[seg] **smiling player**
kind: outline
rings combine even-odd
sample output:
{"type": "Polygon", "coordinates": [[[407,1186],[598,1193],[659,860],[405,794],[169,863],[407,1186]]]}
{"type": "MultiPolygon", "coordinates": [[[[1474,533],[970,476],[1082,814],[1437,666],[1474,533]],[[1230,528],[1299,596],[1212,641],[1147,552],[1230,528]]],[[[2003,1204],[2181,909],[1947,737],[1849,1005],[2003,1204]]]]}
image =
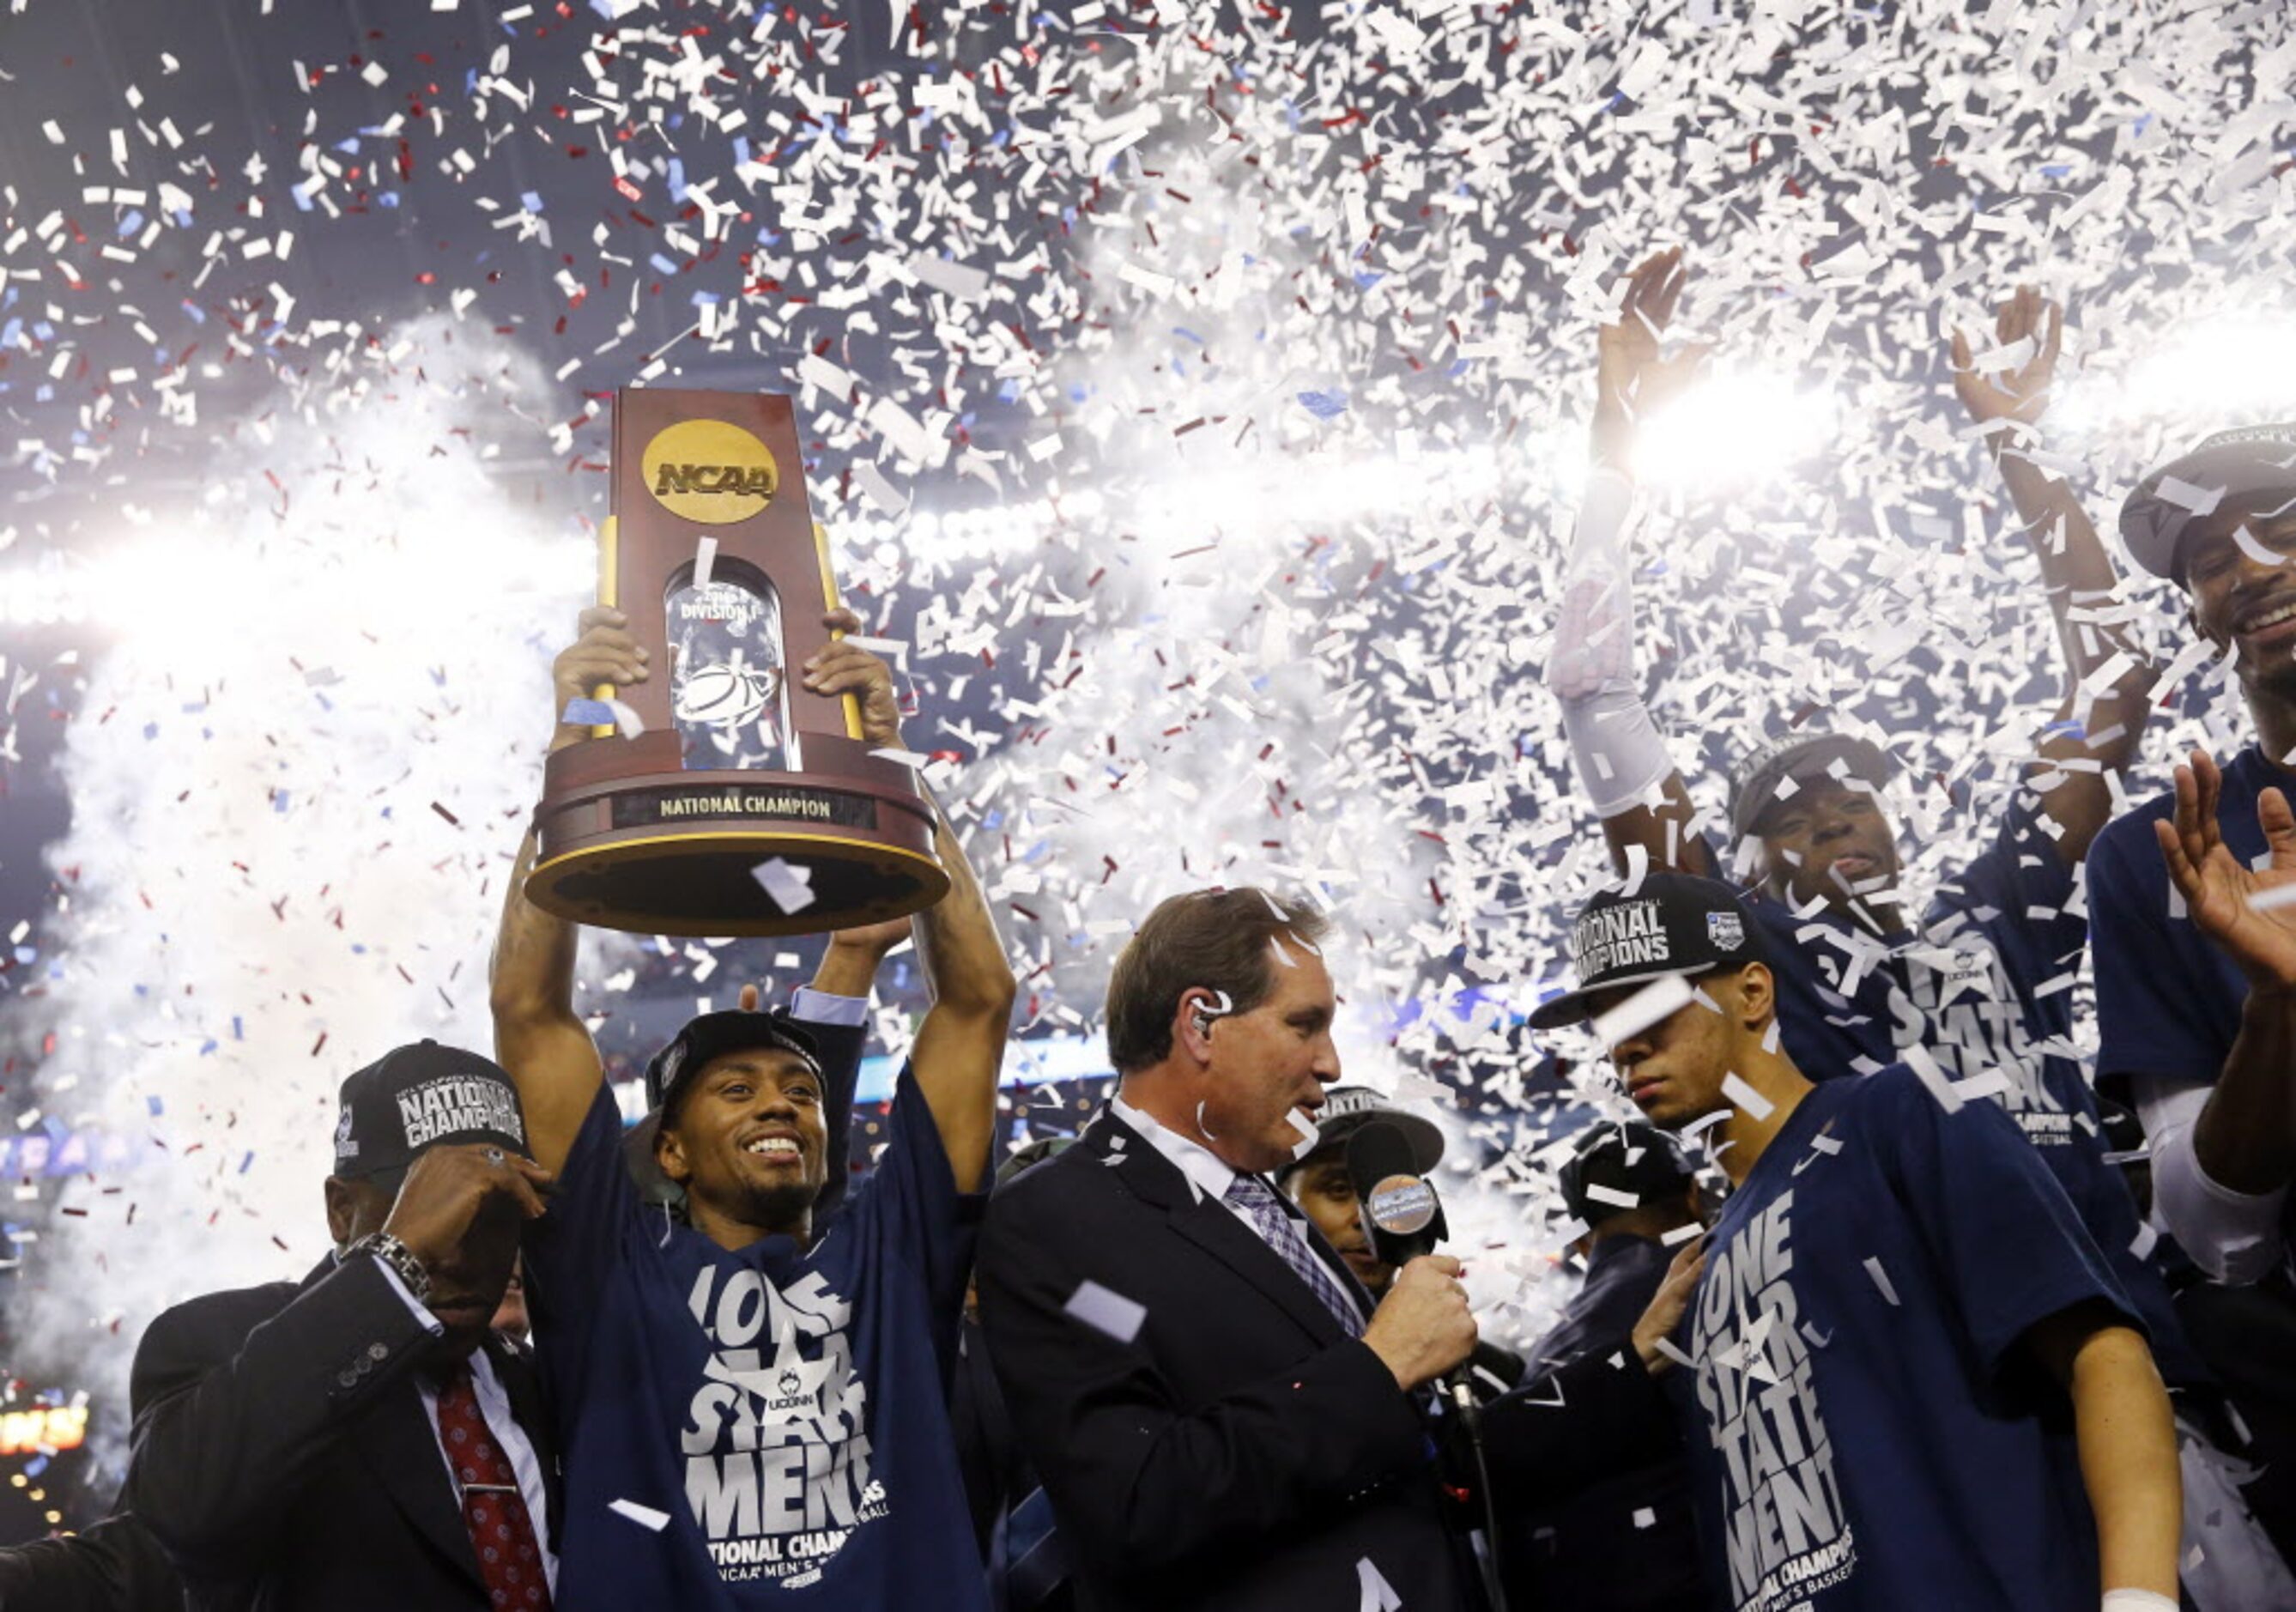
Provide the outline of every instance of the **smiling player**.
{"type": "MultiPolygon", "coordinates": [[[[559,1172],[559,1191],[525,1243],[537,1349],[566,1451],[567,1516],[559,1608],[857,1606],[987,1607],[945,1402],[994,1118],[995,1091],[1014,988],[994,925],[955,833],[936,809],[936,848],[952,890],[912,922],[934,998],[893,1099],[888,1142],[870,1178],[832,1215],[826,1190],[844,1174],[814,1039],[784,1015],[741,1010],[706,1014],[689,1023],[647,1068],[655,1164],[684,1192],[685,1219],[642,1203],[626,1166],[620,1112],[572,998],[575,930],[521,894],[531,837],[507,900],[493,980],[498,1053],[525,1103],[535,1152],[559,1172]]],[[[877,748],[902,744],[890,673],[879,660],[835,642],[801,670],[809,689],[858,696],[865,737],[877,748]]],[[[554,670],[560,705],[594,685],[639,682],[650,670],[615,613],[594,611],[554,670]]],[[[586,730],[562,722],[554,744],[578,743],[586,730]]]]}

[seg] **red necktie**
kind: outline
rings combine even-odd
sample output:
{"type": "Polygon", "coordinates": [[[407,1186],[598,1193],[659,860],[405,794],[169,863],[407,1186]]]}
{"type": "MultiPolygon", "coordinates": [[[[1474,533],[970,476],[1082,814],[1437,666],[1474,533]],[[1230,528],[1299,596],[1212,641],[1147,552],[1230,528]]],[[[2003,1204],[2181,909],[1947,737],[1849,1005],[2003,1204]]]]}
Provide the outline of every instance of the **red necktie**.
{"type": "Polygon", "coordinates": [[[445,1382],[438,1398],[439,1425],[462,1497],[463,1516],[493,1607],[548,1611],[552,1605],[546,1574],[536,1533],[511,1460],[488,1427],[479,1408],[469,1364],[464,1361],[445,1382]]]}

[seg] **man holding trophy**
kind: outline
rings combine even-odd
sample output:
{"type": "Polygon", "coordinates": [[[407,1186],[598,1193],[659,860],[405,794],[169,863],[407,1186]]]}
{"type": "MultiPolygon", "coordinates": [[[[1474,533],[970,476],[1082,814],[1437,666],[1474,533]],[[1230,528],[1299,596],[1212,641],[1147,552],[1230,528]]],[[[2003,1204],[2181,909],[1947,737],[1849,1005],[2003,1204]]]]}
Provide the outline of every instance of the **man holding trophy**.
{"type": "Polygon", "coordinates": [[[787,399],[632,391],[618,410],[615,506],[603,604],[554,666],[559,718],[543,803],[505,909],[493,978],[498,1055],[519,1087],[537,1159],[559,1179],[525,1246],[538,1354],[562,1435],[570,1525],[561,1546],[558,1607],[987,1606],[944,1402],[993,1131],[996,1090],[1015,984],[988,911],[954,832],[906,765],[890,671],[874,655],[829,637],[859,624],[835,603],[803,506],[787,399]],[[645,1205],[626,1165],[622,1117],[571,998],[576,917],[644,931],[714,934],[848,928],[909,913],[933,997],[892,1102],[889,1140],[867,1182],[832,1206],[847,1166],[831,1137],[835,1090],[802,1024],[780,1012],[714,1011],[689,1022],[647,1068],[653,1162],[684,1193],[677,1209],[645,1205]],[[780,606],[819,587],[827,613],[780,606]],[[726,584],[756,603],[726,608],[726,584]]]}

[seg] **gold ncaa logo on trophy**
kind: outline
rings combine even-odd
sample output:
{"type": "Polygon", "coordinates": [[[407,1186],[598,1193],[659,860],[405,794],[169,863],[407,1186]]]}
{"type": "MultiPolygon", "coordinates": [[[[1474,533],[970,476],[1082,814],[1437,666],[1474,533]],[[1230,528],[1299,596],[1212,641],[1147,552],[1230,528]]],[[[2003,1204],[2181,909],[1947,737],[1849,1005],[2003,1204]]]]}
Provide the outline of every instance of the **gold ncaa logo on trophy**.
{"type": "Polygon", "coordinates": [[[640,461],[644,481],[655,500],[676,516],[708,524],[729,524],[761,513],[779,489],[779,467],[771,451],[751,433],[726,421],[689,418],[664,428],[647,443],[640,461]]]}
{"type": "Polygon", "coordinates": [[[600,602],[625,612],[629,631],[667,673],[620,691],[636,731],[607,731],[550,754],[536,822],[539,849],[526,892],[540,907],[578,922],[645,933],[718,936],[814,933],[903,916],[938,901],[949,882],[933,853],[932,816],[908,764],[869,751],[852,698],[810,694],[787,674],[830,641],[821,617],[839,604],[824,540],[808,511],[801,473],[784,482],[783,467],[802,465],[791,400],[787,397],[632,387],[617,394],[612,457],[612,515],[602,529],[600,602]],[[793,879],[810,893],[798,910],[768,886],[793,879]],[[777,878],[752,876],[778,860],[777,878]]]}

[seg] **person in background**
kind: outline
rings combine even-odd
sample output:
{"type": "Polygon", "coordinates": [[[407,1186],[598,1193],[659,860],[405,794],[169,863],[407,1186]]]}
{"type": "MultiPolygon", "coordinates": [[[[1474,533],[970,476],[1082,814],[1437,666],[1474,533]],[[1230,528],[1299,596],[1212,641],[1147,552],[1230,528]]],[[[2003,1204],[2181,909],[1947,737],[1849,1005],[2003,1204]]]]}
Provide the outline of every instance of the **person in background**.
{"type": "Polygon", "coordinates": [[[2202,925],[2172,872],[2177,854],[2213,885],[2218,849],[2271,885],[2282,878],[2267,802],[2286,797],[2296,734],[2296,422],[2219,431],[2145,475],[2123,504],[2119,522],[2124,544],[2136,565],[2181,589],[2190,644],[2177,668],[2227,658],[2252,723],[2253,740],[2222,767],[2196,753],[2174,787],[2118,817],[2099,836],[2090,859],[2087,902],[2095,968],[2099,1083],[2136,1107],[2148,1139],[2156,1218],[2218,1286],[2194,1287],[2180,1296],[2180,1312],[2255,1438],[2248,1458],[2260,1471],[2246,1495],[2288,1561],[2296,1561],[2296,1381],[2283,1363],[2296,1356],[2296,1292],[2289,1265],[2291,1182],[2296,1180],[2296,1006],[2242,942],[2274,917],[2212,914],[2221,933],[2202,925]]]}
{"type": "MultiPolygon", "coordinates": [[[[812,1035],[787,1014],[732,1008],[693,1019],[647,1066],[654,1163],[683,1195],[682,1208],[647,1203],[631,1180],[618,1106],[572,996],[576,930],[523,898],[530,836],[508,892],[491,982],[497,1049],[529,1108],[537,1156],[558,1166],[559,1191],[524,1241],[538,1357],[565,1439],[569,1504],[583,1522],[566,1536],[568,1607],[935,1606],[960,1612],[984,1603],[946,1406],[1014,986],[995,926],[955,831],[935,807],[936,850],[952,890],[913,921],[932,999],[892,1101],[889,1139],[868,1178],[831,1217],[824,1198],[845,1186],[834,1137],[849,1094],[834,1091],[812,1035]]],[[[558,746],[583,741],[587,729],[562,720],[570,702],[598,685],[627,686],[648,674],[619,613],[594,609],[554,670],[558,746]]],[[[871,745],[904,749],[890,670],[854,645],[833,641],[801,670],[815,693],[854,695],[871,745]]],[[[832,613],[833,630],[857,627],[849,613],[832,613]]]]}
{"type": "Polygon", "coordinates": [[[304,1280],[210,1295],[162,1312],[139,1342],[131,1380],[135,1436],[120,1504],[165,1550],[198,1606],[401,1611],[406,1608],[545,1610],[555,1603],[558,1499],[556,1452],[531,1370],[493,1329],[526,1222],[539,1215],[553,1177],[534,1161],[517,1090],[505,1072],[479,1055],[427,1041],[397,1049],[344,1081],[325,1207],[335,1252],[304,1280]]]}
{"type": "Polygon", "coordinates": [[[2182,1500],[2176,1427],[2140,1321],[2056,1178],[1997,1106],[1937,1091],[1904,1065],[1846,1080],[1841,1068],[1804,1073],[1776,1031],[1778,999],[1764,933],[1728,885],[1677,873],[1656,873],[1588,901],[1571,934],[1578,986],[1532,1014],[1541,1030],[1596,1019],[1629,1101],[1662,1130],[1703,1125],[1733,1190],[1706,1238],[1706,1263],[1681,1344],[1685,1436],[1713,1586],[1739,1612],[1795,1605],[1816,1612],[1951,1608],[1956,1612],[2176,1612],[2182,1500]]]}
{"type": "MultiPolygon", "coordinates": [[[[1551,1507],[1503,1508],[1504,1561],[1510,1606],[1573,1608],[1575,1612],[1702,1612],[1712,1604],[1701,1563],[1688,1468],[1678,1450],[1649,1465],[1597,1483],[1551,1507]]],[[[1558,1190],[1570,1216],[1587,1229],[1571,1245],[1586,1263],[1586,1279],[1554,1327],[1527,1351],[1533,1374],[1547,1372],[1590,1353],[1618,1351],[1653,1302],[1676,1255],[1704,1226],[1704,1208],[1693,1170],[1670,1136],[1644,1123],[1605,1121],[1582,1131],[1558,1176],[1558,1190]]]]}
{"type": "MultiPolygon", "coordinates": [[[[1402,1131],[1413,1148],[1416,1173],[1431,1177],[1447,1147],[1442,1131],[1423,1116],[1388,1104],[1371,1088],[1341,1084],[1329,1089],[1318,1117],[1314,1149],[1275,1173],[1275,1185],[1298,1206],[1376,1302],[1390,1290],[1398,1268],[1378,1259],[1360,1219],[1358,1200],[1345,1155],[1349,1139],[1366,1123],[1385,1123],[1402,1131]]],[[[1514,1387],[1522,1378],[1525,1365],[1521,1356],[1480,1336],[1468,1362],[1469,1383],[1478,1401],[1488,1401],[1514,1387]]]]}

